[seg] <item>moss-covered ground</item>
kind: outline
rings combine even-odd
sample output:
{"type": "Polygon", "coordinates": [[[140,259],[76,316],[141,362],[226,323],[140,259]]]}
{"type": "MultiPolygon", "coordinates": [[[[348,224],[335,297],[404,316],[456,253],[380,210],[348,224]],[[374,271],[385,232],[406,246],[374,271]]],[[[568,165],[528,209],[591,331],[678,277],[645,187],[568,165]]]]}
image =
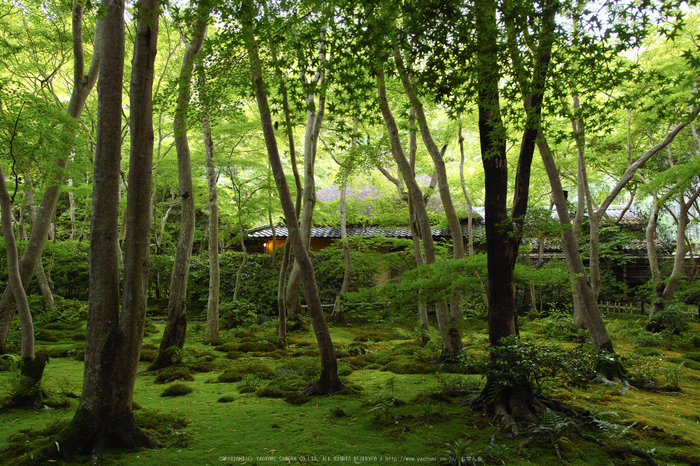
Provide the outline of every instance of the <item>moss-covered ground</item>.
{"type": "MultiPolygon", "coordinates": [[[[331,332],[338,353],[340,374],[350,389],[332,396],[307,398],[295,392],[314,381],[320,369],[313,332],[292,333],[286,350],[275,349],[276,329],[271,326],[226,331],[215,344],[205,344],[203,325],[190,325],[188,340],[178,367],[138,375],[134,399],[138,424],[162,442],[164,449],[123,452],[110,451],[100,458],[100,465],[310,464],[337,465],[364,464],[558,464],[555,444],[565,464],[610,465],[646,464],[644,460],[634,455],[614,455],[582,437],[564,424],[550,431],[551,439],[538,439],[519,451],[523,438],[490,440],[495,428],[493,419],[464,405],[472,390],[480,389],[484,381],[479,374],[465,374],[462,366],[437,366],[437,336],[424,346],[409,324],[333,326],[331,332]]],[[[628,355],[628,369],[656,382],[650,389],[632,390],[615,383],[571,388],[555,381],[545,384],[546,394],[580,411],[595,411],[603,422],[600,429],[584,426],[585,432],[613,445],[628,446],[649,453],[658,464],[700,465],[700,355],[687,334],[654,346],[639,346],[639,333],[645,322],[635,317],[608,318],[608,326],[619,353],[628,355]]],[[[83,372],[84,323],[37,328],[38,347],[48,349],[51,359],[45,370],[44,387],[50,396],[43,408],[0,410],[0,464],[33,464],[32,456],[39,448],[54,443],[57,433],[71,418],[77,406],[83,372]]],[[[464,335],[467,356],[478,357],[486,354],[488,338],[483,320],[469,319],[464,335]]],[[[162,334],[162,325],[150,325],[145,334],[141,370],[153,359],[162,334]]],[[[11,363],[4,362],[0,374],[0,396],[7,397],[18,377],[11,363]]],[[[522,321],[521,331],[524,338],[551,343],[543,334],[542,321],[522,321]]],[[[693,323],[689,335],[700,334],[700,324],[693,323]]],[[[71,464],[89,463],[89,458],[76,458],[71,464]]],[[[570,347],[577,343],[559,342],[570,347]]]]}

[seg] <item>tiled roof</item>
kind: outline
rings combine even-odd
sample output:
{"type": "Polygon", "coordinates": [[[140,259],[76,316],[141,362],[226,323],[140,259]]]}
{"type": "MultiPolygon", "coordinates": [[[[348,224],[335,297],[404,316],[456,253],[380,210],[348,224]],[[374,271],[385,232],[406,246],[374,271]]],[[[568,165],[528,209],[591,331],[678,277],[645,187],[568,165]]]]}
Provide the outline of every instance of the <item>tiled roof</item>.
{"type": "MultiPolygon", "coordinates": [[[[369,226],[361,227],[353,226],[347,228],[347,236],[368,236],[377,235],[387,237],[412,238],[411,231],[408,227],[389,227],[369,226]]],[[[311,227],[311,238],[340,238],[341,236],[339,227],[311,227]]],[[[272,230],[268,225],[247,230],[248,237],[258,238],[268,238],[272,237],[272,230]]],[[[431,231],[433,236],[438,237],[451,237],[449,228],[433,228],[431,231]]],[[[278,225],[275,229],[276,237],[287,237],[289,233],[286,226],[278,225]]],[[[467,234],[466,226],[463,226],[463,235],[467,234]]]]}

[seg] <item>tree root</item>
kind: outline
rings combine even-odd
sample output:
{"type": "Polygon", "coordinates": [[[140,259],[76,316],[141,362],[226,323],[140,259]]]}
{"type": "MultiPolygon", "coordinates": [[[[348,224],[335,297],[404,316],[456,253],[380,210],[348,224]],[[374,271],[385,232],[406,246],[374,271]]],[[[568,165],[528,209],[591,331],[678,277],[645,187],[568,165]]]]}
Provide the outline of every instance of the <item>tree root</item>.
{"type": "Polygon", "coordinates": [[[338,392],[347,388],[338,378],[331,380],[330,378],[321,376],[321,377],[318,381],[307,387],[299,390],[299,394],[308,396],[323,395],[330,395],[336,392],[338,392]]]}
{"type": "Polygon", "coordinates": [[[483,395],[488,392],[483,391],[469,402],[471,407],[477,411],[490,412],[494,414],[497,421],[496,427],[490,439],[490,443],[498,443],[499,439],[504,438],[513,439],[522,434],[526,437],[516,448],[517,454],[521,455],[523,450],[539,438],[545,439],[552,447],[560,462],[564,461],[559,442],[564,436],[565,430],[573,430],[578,437],[602,447],[612,456],[627,455],[634,455],[644,460],[649,466],[656,466],[656,463],[649,454],[629,446],[615,446],[584,432],[582,425],[592,425],[594,418],[589,412],[579,412],[557,400],[540,395],[536,395],[526,404],[522,403],[522,397],[512,395],[514,390],[502,390],[490,399],[483,395]],[[522,431],[518,423],[525,421],[531,426],[526,430],[522,431]],[[533,413],[540,413],[543,422],[539,422],[533,413]],[[535,422],[527,416],[525,412],[534,418],[535,422]]]}

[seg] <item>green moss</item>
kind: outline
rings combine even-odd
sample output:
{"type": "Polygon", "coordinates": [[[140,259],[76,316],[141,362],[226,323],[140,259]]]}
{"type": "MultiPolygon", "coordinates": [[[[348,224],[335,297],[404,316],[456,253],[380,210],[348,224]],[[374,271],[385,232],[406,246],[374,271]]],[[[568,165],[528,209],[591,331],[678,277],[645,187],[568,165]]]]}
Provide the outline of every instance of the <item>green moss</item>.
{"type": "Polygon", "coordinates": [[[157,376],[154,381],[157,384],[163,384],[172,382],[178,380],[188,381],[192,381],[195,379],[193,377],[186,368],[179,366],[171,366],[162,370],[157,376]]]}
{"type": "Polygon", "coordinates": [[[398,374],[425,374],[437,372],[438,368],[435,366],[420,361],[412,360],[402,360],[398,361],[391,361],[382,368],[383,371],[389,371],[398,374]]]}
{"type": "Polygon", "coordinates": [[[186,395],[192,393],[193,389],[189,386],[184,384],[181,384],[173,384],[168,387],[161,393],[160,397],[174,397],[186,395]]]}
{"type": "Polygon", "coordinates": [[[203,341],[205,345],[214,346],[218,346],[223,345],[228,342],[228,339],[221,337],[216,337],[218,338],[214,338],[203,341]]]}
{"type": "Polygon", "coordinates": [[[700,466],[700,454],[692,451],[686,450],[677,450],[671,453],[671,459],[677,461],[681,461],[691,466],[700,466]]]}
{"type": "Polygon", "coordinates": [[[257,397],[266,398],[284,398],[287,394],[285,392],[271,388],[264,388],[257,391],[256,394],[257,397]]]}
{"type": "Polygon", "coordinates": [[[241,373],[237,370],[233,369],[228,369],[218,376],[216,380],[222,383],[233,383],[241,381],[243,377],[241,373]]]}
{"type": "Polygon", "coordinates": [[[35,333],[35,339],[36,341],[47,342],[57,342],[60,340],[58,336],[52,332],[50,332],[46,330],[37,330],[35,333]]]}
{"type": "Polygon", "coordinates": [[[284,401],[290,404],[297,406],[305,404],[312,401],[312,397],[304,395],[298,393],[294,393],[284,397],[284,401]]]}

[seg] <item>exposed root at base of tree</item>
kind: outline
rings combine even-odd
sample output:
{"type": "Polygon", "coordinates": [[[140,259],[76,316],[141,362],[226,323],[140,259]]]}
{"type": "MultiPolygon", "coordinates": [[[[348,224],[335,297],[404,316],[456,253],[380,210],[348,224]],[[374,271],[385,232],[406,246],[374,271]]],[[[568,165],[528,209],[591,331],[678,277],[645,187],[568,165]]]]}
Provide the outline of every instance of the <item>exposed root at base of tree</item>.
{"type": "Polygon", "coordinates": [[[145,433],[136,425],[132,413],[127,413],[118,419],[99,419],[79,410],[73,419],[59,435],[59,439],[51,445],[44,449],[39,456],[39,460],[58,457],[67,460],[78,455],[86,455],[91,457],[94,463],[107,449],[122,449],[133,450],[139,448],[148,448],[156,450],[162,448],[162,444],[145,433]]]}
{"type": "Polygon", "coordinates": [[[45,367],[49,360],[48,352],[44,351],[38,351],[33,358],[26,358],[21,360],[20,367],[20,376],[19,383],[15,391],[3,407],[8,408],[22,407],[31,408],[41,407],[44,403],[44,399],[49,397],[43,389],[41,384],[45,367]]]}
{"type": "Polygon", "coordinates": [[[323,395],[329,395],[338,392],[347,388],[337,377],[324,377],[323,374],[318,381],[307,387],[299,390],[299,394],[308,396],[323,395]]]}
{"type": "Polygon", "coordinates": [[[483,411],[485,415],[489,412],[493,413],[497,420],[496,428],[490,439],[491,443],[497,443],[499,439],[504,438],[512,439],[522,434],[526,439],[517,446],[517,454],[521,455],[524,449],[531,444],[538,438],[543,438],[551,445],[560,461],[564,461],[559,442],[563,439],[565,430],[573,430],[577,436],[583,440],[594,443],[603,448],[612,456],[631,455],[641,458],[650,466],[658,465],[647,452],[627,446],[615,446],[584,432],[582,426],[586,426],[597,429],[596,418],[589,412],[580,413],[556,400],[539,395],[531,397],[528,403],[524,405],[512,394],[515,390],[511,387],[506,387],[499,390],[497,394],[488,399],[484,398],[484,394],[489,392],[483,391],[469,402],[473,409],[483,411]],[[527,430],[521,432],[517,424],[524,420],[528,425],[527,430]],[[539,414],[539,418],[534,413],[539,414]]]}

